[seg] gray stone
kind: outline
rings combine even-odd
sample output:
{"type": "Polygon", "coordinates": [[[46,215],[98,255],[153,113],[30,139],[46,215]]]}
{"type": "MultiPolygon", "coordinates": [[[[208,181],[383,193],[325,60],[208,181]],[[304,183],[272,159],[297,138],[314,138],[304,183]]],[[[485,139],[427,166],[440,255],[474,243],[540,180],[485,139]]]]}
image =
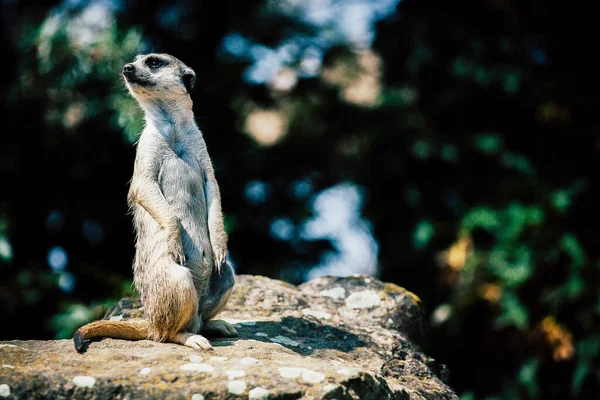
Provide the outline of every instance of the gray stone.
{"type": "MultiPolygon", "coordinates": [[[[400,287],[363,276],[344,278],[328,277],[318,278],[297,287],[280,281],[258,276],[240,275],[226,309],[218,317],[237,325],[239,337],[234,339],[210,338],[215,351],[205,352],[169,343],[107,339],[91,342],[84,354],[76,353],[71,340],[0,342],[0,357],[4,366],[0,370],[0,384],[4,398],[15,399],[192,399],[239,399],[258,398],[281,399],[428,399],[459,399],[448,385],[448,369],[419,351],[419,344],[426,340],[426,326],[418,297],[400,287]]],[[[137,299],[123,299],[106,314],[105,319],[129,318],[143,315],[143,306],[137,299]]]]}

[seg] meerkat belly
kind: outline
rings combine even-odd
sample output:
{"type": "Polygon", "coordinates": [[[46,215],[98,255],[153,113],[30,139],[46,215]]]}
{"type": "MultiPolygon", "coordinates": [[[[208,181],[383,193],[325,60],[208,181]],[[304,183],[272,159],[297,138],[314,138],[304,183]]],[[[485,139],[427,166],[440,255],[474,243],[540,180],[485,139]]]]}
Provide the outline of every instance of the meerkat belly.
{"type": "Polygon", "coordinates": [[[159,175],[159,183],[166,200],[182,224],[180,233],[185,254],[187,260],[186,264],[202,264],[207,263],[212,259],[208,225],[208,216],[204,180],[204,175],[195,157],[188,156],[184,151],[183,154],[173,156],[165,160],[159,175]]]}

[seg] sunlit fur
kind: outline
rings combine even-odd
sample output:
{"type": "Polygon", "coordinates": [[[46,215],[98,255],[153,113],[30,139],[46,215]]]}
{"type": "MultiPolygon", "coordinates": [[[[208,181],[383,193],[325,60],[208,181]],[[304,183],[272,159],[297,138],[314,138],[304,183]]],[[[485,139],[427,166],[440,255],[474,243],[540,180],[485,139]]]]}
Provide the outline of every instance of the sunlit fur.
{"type": "Polygon", "coordinates": [[[142,297],[146,321],[98,321],[80,328],[77,335],[79,341],[101,336],[138,340],[142,338],[180,343],[188,346],[209,349],[211,344],[199,334],[205,324],[207,331],[228,336],[236,335],[234,327],[222,322],[204,324],[224,307],[234,284],[234,271],[227,261],[227,236],[224,228],[219,189],[203,137],[194,120],[191,97],[184,83],[186,79],[192,86],[196,76],[191,69],[174,57],[164,54],[150,54],[136,57],[133,63],[135,74],[124,75],[127,87],[144,111],[146,125],[137,144],[137,151],[128,199],[132,211],[136,236],[136,251],[133,268],[135,285],[142,297]],[[150,56],[166,60],[169,64],[153,70],[145,62],[150,56]]]}

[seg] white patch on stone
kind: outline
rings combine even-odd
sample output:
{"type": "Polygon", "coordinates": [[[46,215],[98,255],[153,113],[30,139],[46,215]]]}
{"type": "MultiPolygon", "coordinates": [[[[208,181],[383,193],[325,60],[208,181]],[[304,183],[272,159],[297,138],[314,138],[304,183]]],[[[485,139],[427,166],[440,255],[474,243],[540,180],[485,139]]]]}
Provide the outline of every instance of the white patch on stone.
{"type": "Polygon", "coordinates": [[[262,337],[267,337],[269,336],[265,333],[261,332],[257,332],[256,334],[255,332],[255,336],[262,337]]]}
{"type": "Polygon", "coordinates": [[[181,365],[181,369],[185,371],[202,372],[212,372],[214,371],[214,367],[208,364],[202,363],[189,363],[182,366],[181,365]]]}
{"type": "Polygon", "coordinates": [[[329,297],[335,299],[337,299],[345,297],[346,293],[345,289],[342,287],[338,286],[328,290],[324,290],[320,292],[320,295],[323,296],[329,297]]]}
{"type": "Polygon", "coordinates": [[[258,360],[254,358],[250,357],[245,357],[247,358],[242,358],[240,361],[241,364],[246,365],[252,365],[258,363],[258,360]]]}
{"type": "Polygon", "coordinates": [[[254,320],[241,320],[230,318],[220,318],[224,321],[232,325],[243,325],[252,326],[256,325],[257,322],[254,320]]]}
{"type": "Polygon", "coordinates": [[[201,394],[194,394],[191,398],[191,400],[205,400],[205,397],[201,394]]]}
{"type": "Polygon", "coordinates": [[[290,328],[283,326],[282,325],[281,330],[282,330],[291,334],[295,334],[298,333],[294,330],[290,328]]]}
{"type": "Polygon", "coordinates": [[[94,377],[90,376],[75,376],[72,380],[72,382],[76,385],[80,387],[88,387],[90,388],[94,386],[95,382],[96,381],[94,377]]]}
{"type": "Polygon", "coordinates": [[[313,371],[305,368],[297,367],[280,367],[279,370],[281,376],[285,378],[291,379],[295,379],[301,376],[303,381],[310,383],[317,383],[323,381],[326,376],[322,373],[313,371]]]}
{"type": "Polygon", "coordinates": [[[306,369],[305,368],[291,367],[282,367],[280,368],[279,369],[280,375],[285,378],[292,379],[298,378],[306,369]]]}
{"type": "Polygon", "coordinates": [[[142,368],[139,372],[139,374],[144,375],[146,375],[150,373],[151,372],[151,368],[145,367],[147,368],[142,368]]]}
{"type": "Polygon", "coordinates": [[[14,369],[14,366],[6,364],[4,364],[3,363],[2,368],[5,368],[14,369]]]}
{"type": "Polygon", "coordinates": [[[261,387],[257,387],[249,391],[249,400],[263,400],[268,399],[269,395],[269,391],[261,387]]]}
{"type": "Polygon", "coordinates": [[[6,397],[10,396],[11,390],[9,385],[5,384],[0,384],[0,397],[6,397]]]}
{"type": "Polygon", "coordinates": [[[238,378],[240,378],[246,375],[244,371],[242,370],[227,370],[226,373],[228,377],[228,380],[232,380],[238,378]]]}
{"type": "Polygon", "coordinates": [[[369,283],[371,282],[371,279],[367,278],[366,279],[365,277],[364,282],[368,284],[369,283]]]}
{"type": "Polygon", "coordinates": [[[233,380],[228,382],[228,392],[237,395],[241,395],[245,392],[247,384],[243,381],[237,380],[233,380]]]}
{"type": "Polygon", "coordinates": [[[345,375],[350,375],[351,373],[351,371],[349,369],[343,368],[337,371],[338,374],[345,375]]]}
{"type": "Polygon", "coordinates": [[[23,350],[27,350],[26,348],[19,346],[11,344],[0,344],[0,348],[9,347],[13,347],[18,348],[23,350]]]}
{"type": "Polygon", "coordinates": [[[387,324],[393,324],[394,321],[390,318],[389,318],[387,322],[389,323],[387,324]]]}
{"type": "Polygon", "coordinates": [[[338,389],[338,385],[332,384],[326,384],[323,389],[327,393],[336,389],[337,387],[338,389]]]}
{"type": "Polygon", "coordinates": [[[273,338],[270,338],[271,341],[277,343],[284,345],[292,346],[295,347],[299,345],[299,343],[287,337],[283,336],[277,336],[273,338]]]}
{"type": "Polygon", "coordinates": [[[379,305],[381,300],[378,293],[372,290],[365,290],[367,291],[354,292],[347,298],[345,302],[347,307],[354,309],[367,308],[373,307],[379,305]]]}
{"type": "Polygon", "coordinates": [[[113,316],[108,320],[115,321],[119,321],[123,319],[123,316],[121,315],[115,315],[117,316],[113,316]]]}
{"type": "Polygon", "coordinates": [[[323,381],[325,377],[326,376],[322,373],[309,370],[306,370],[302,372],[301,377],[302,375],[302,380],[309,383],[318,383],[323,381]]]}
{"type": "Polygon", "coordinates": [[[212,361],[222,362],[228,360],[228,358],[226,357],[222,357],[214,356],[209,359],[212,361]]]}
{"type": "Polygon", "coordinates": [[[197,355],[191,355],[189,358],[189,360],[193,363],[201,363],[203,359],[203,358],[197,355]]]}
{"type": "Polygon", "coordinates": [[[331,314],[324,312],[313,310],[309,308],[301,309],[303,314],[308,316],[312,316],[319,319],[329,319],[331,318],[331,314]]]}

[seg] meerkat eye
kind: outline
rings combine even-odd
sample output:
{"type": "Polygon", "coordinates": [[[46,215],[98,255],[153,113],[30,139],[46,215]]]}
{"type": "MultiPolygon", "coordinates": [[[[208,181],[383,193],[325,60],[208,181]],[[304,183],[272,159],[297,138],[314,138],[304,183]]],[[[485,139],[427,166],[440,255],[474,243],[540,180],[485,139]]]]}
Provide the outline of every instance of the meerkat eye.
{"type": "Polygon", "coordinates": [[[145,63],[146,63],[146,65],[152,69],[157,69],[165,65],[165,63],[164,61],[157,58],[148,58],[145,63]]]}

